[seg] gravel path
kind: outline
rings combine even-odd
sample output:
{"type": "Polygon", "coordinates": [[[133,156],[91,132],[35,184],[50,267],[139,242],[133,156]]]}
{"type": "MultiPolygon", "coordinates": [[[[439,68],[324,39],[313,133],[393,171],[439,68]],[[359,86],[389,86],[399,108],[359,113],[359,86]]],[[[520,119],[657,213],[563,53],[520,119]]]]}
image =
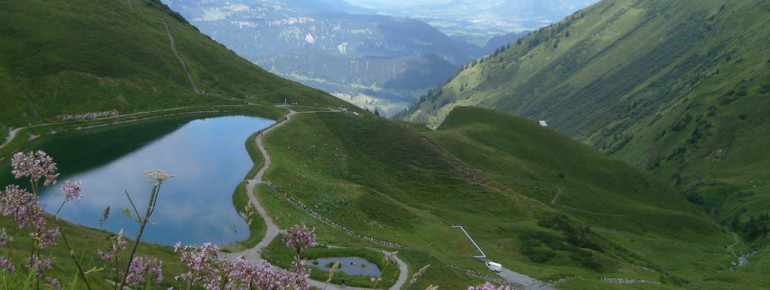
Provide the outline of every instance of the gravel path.
{"type": "Polygon", "coordinates": [[[4,142],[5,143],[0,144],[0,148],[4,147],[7,144],[15,138],[15,136],[19,130],[23,129],[21,128],[17,128],[12,130],[9,132],[9,135],[4,142]]]}
{"type": "Polygon", "coordinates": [[[506,280],[518,284],[523,285],[525,289],[548,290],[553,290],[557,289],[550,284],[538,280],[533,278],[526,275],[511,271],[507,269],[503,268],[499,275],[506,280]]]}
{"type": "Polygon", "coordinates": [[[556,194],[554,196],[550,203],[555,205],[559,197],[562,192],[562,188],[558,186],[554,185],[555,186],[559,189],[558,190],[556,194]]]}
{"type": "Polygon", "coordinates": [[[194,81],[184,61],[178,52],[176,44],[165,18],[162,19],[166,31],[170,41],[170,45],[173,52],[176,56],[186,74],[188,79],[191,83],[192,87],[196,94],[201,94],[196,86],[194,81]]]}
{"type": "Polygon", "coordinates": [[[290,113],[286,115],[285,119],[277,123],[265,130],[256,137],[256,143],[264,160],[264,166],[259,170],[254,179],[248,180],[246,188],[249,201],[255,208],[265,222],[267,228],[265,237],[253,248],[242,251],[224,255],[229,260],[236,261],[238,256],[242,256],[248,260],[258,264],[262,260],[259,253],[263,249],[268,246],[270,242],[276,238],[281,231],[269,215],[266,212],[264,208],[254,194],[255,185],[266,182],[263,179],[264,174],[271,164],[271,160],[269,155],[265,149],[262,141],[263,135],[285,124],[296,112],[290,109],[290,113]]]}
{"type": "MultiPolygon", "coordinates": [[[[264,165],[257,173],[254,179],[249,180],[246,188],[249,200],[264,220],[267,229],[265,237],[255,247],[240,252],[224,253],[219,254],[220,258],[232,261],[236,261],[238,257],[242,256],[247,260],[253,263],[259,263],[262,259],[260,255],[261,250],[268,246],[279,234],[280,230],[267,213],[254,194],[254,187],[258,184],[266,182],[263,179],[264,174],[271,164],[271,160],[269,155],[263,145],[262,139],[265,134],[281,126],[291,119],[297,112],[291,110],[283,120],[277,123],[265,130],[256,137],[256,143],[264,159],[264,165]]],[[[408,269],[406,264],[401,260],[397,258],[397,262],[400,272],[399,279],[390,289],[399,289],[405,284],[408,277],[408,269]]],[[[329,284],[319,281],[309,279],[310,287],[324,289],[368,289],[366,288],[347,287],[334,284],[329,284]]]]}

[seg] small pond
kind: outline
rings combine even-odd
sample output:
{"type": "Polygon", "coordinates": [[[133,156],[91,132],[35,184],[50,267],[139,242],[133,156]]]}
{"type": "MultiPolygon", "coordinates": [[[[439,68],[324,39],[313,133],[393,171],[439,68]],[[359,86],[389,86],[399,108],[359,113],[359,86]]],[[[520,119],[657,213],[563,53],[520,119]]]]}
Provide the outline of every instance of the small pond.
{"type": "Polygon", "coordinates": [[[148,169],[159,169],[177,176],[163,183],[154,214],[143,235],[143,241],[172,245],[179,241],[183,244],[200,244],[207,242],[220,244],[248,238],[248,227],[232,204],[232,194],[253,164],[243,144],[250,135],[270,125],[275,121],[254,117],[230,116],[198,119],[190,117],[139,123],[113,128],[90,129],[46,139],[36,147],[49,153],[60,166],[59,184],[44,189],[39,199],[47,211],[55,211],[63,199],[59,185],[68,179],[83,181],[83,199],[66,204],[59,214],[64,220],[100,229],[98,220],[107,205],[111,207],[111,214],[100,228],[116,233],[122,229],[129,238],[135,237],[139,225],[122,214],[122,209],[132,209],[124,193],[128,191],[143,216],[151,186],[141,171],[148,169]]]}
{"type": "Polygon", "coordinates": [[[306,265],[319,268],[324,271],[328,271],[336,261],[341,263],[337,271],[345,273],[352,276],[360,276],[379,277],[383,274],[377,265],[359,257],[329,257],[325,258],[321,258],[307,261],[306,265]]]}

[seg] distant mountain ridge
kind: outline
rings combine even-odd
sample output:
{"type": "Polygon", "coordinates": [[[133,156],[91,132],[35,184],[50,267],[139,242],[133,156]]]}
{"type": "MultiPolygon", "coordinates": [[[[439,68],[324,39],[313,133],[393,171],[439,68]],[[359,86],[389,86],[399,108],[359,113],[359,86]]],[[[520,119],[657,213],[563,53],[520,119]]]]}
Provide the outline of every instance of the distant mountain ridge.
{"type": "Polygon", "coordinates": [[[395,2],[382,0],[348,0],[350,3],[368,8],[382,14],[412,17],[429,23],[443,32],[458,40],[466,41],[481,46],[491,37],[511,33],[534,30],[557,21],[574,12],[597,2],[597,0],[487,0],[483,1],[467,0],[437,1],[416,1],[412,3],[395,2]]]}
{"type": "Polygon", "coordinates": [[[168,0],[169,7],[176,8],[198,28],[237,52],[244,57],[253,61],[256,57],[296,49],[313,49],[343,55],[360,55],[390,57],[413,56],[431,52],[452,63],[461,64],[471,59],[462,51],[455,48],[452,40],[428,24],[408,18],[377,15],[360,15],[348,14],[317,1],[272,1],[252,3],[245,1],[178,1],[168,0]]]}
{"type": "Polygon", "coordinates": [[[367,10],[353,6],[342,1],[327,1],[323,0],[303,1],[274,0],[257,2],[241,1],[210,1],[166,0],[167,4],[190,20],[199,29],[245,58],[277,74],[340,96],[347,96],[348,100],[362,107],[393,113],[406,106],[431,87],[436,86],[451,76],[459,65],[470,61],[480,48],[457,42],[424,22],[403,17],[366,14],[367,10]],[[416,75],[424,76],[412,80],[409,87],[393,87],[400,79],[416,75]],[[351,70],[356,71],[356,75],[350,75],[351,70]],[[415,61],[427,66],[415,65],[415,61]],[[311,54],[315,59],[308,59],[311,54]]]}
{"type": "Polygon", "coordinates": [[[305,13],[336,13],[359,14],[374,14],[371,10],[361,7],[353,5],[343,0],[278,0],[277,2],[293,8],[305,13]]]}

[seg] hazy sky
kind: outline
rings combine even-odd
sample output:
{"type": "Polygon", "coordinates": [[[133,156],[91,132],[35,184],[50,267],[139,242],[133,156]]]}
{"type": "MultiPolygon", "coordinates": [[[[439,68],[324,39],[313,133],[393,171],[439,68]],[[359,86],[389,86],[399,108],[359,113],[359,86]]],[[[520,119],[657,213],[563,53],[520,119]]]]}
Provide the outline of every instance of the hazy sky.
{"type": "Polygon", "coordinates": [[[346,2],[356,5],[365,6],[375,6],[379,5],[386,4],[390,6],[401,5],[407,6],[411,5],[432,4],[442,4],[451,2],[451,0],[346,0],[346,2]]]}

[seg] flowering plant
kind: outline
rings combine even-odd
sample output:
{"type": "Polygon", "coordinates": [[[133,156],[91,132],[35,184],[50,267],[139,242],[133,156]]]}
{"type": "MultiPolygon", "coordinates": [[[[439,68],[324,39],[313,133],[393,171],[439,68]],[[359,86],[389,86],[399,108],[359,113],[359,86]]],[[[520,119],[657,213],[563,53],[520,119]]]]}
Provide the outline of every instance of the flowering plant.
{"type": "MultiPolygon", "coordinates": [[[[25,269],[29,272],[34,272],[38,282],[43,278],[50,286],[55,288],[59,286],[57,279],[50,277],[44,277],[44,271],[51,268],[51,260],[43,257],[41,251],[51,245],[56,244],[56,239],[61,233],[61,226],[56,215],[66,202],[82,199],[82,183],[79,181],[71,183],[68,179],[61,188],[65,196],[53,219],[58,227],[51,226],[47,215],[37,199],[42,178],[44,187],[56,184],[58,175],[56,162],[43,151],[25,153],[16,152],[11,159],[12,173],[16,179],[29,178],[31,193],[17,185],[8,185],[0,196],[0,214],[12,217],[15,224],[21,234],[26,233],[31,241],[30,255],[26,258],[25,269]]],[[[16,266],[11,262],[10,257],[0,257],[0,267],[11,273],[16,272],[16,266]]],[[[85,279],[85,274],[74,255],[74,251],[67,241],[62,235],[82,278],[85,279]]],[[[0,245],[5,245],[8,239],[6,229],[0,230],[0,245]]],[[[86,285],[90,287],[86,281],[86,285]]]]}
{"type": "Polygon", "coordinates": [[[290,228],[286,230],[286,232],[282,238],[282,240],[287,246],[295,251],[298,256],[301,252],[310,247],[315,246],[315,240],[316,236],[313,229],[309,228],[304,225],[295,225],[290,228]]]}

